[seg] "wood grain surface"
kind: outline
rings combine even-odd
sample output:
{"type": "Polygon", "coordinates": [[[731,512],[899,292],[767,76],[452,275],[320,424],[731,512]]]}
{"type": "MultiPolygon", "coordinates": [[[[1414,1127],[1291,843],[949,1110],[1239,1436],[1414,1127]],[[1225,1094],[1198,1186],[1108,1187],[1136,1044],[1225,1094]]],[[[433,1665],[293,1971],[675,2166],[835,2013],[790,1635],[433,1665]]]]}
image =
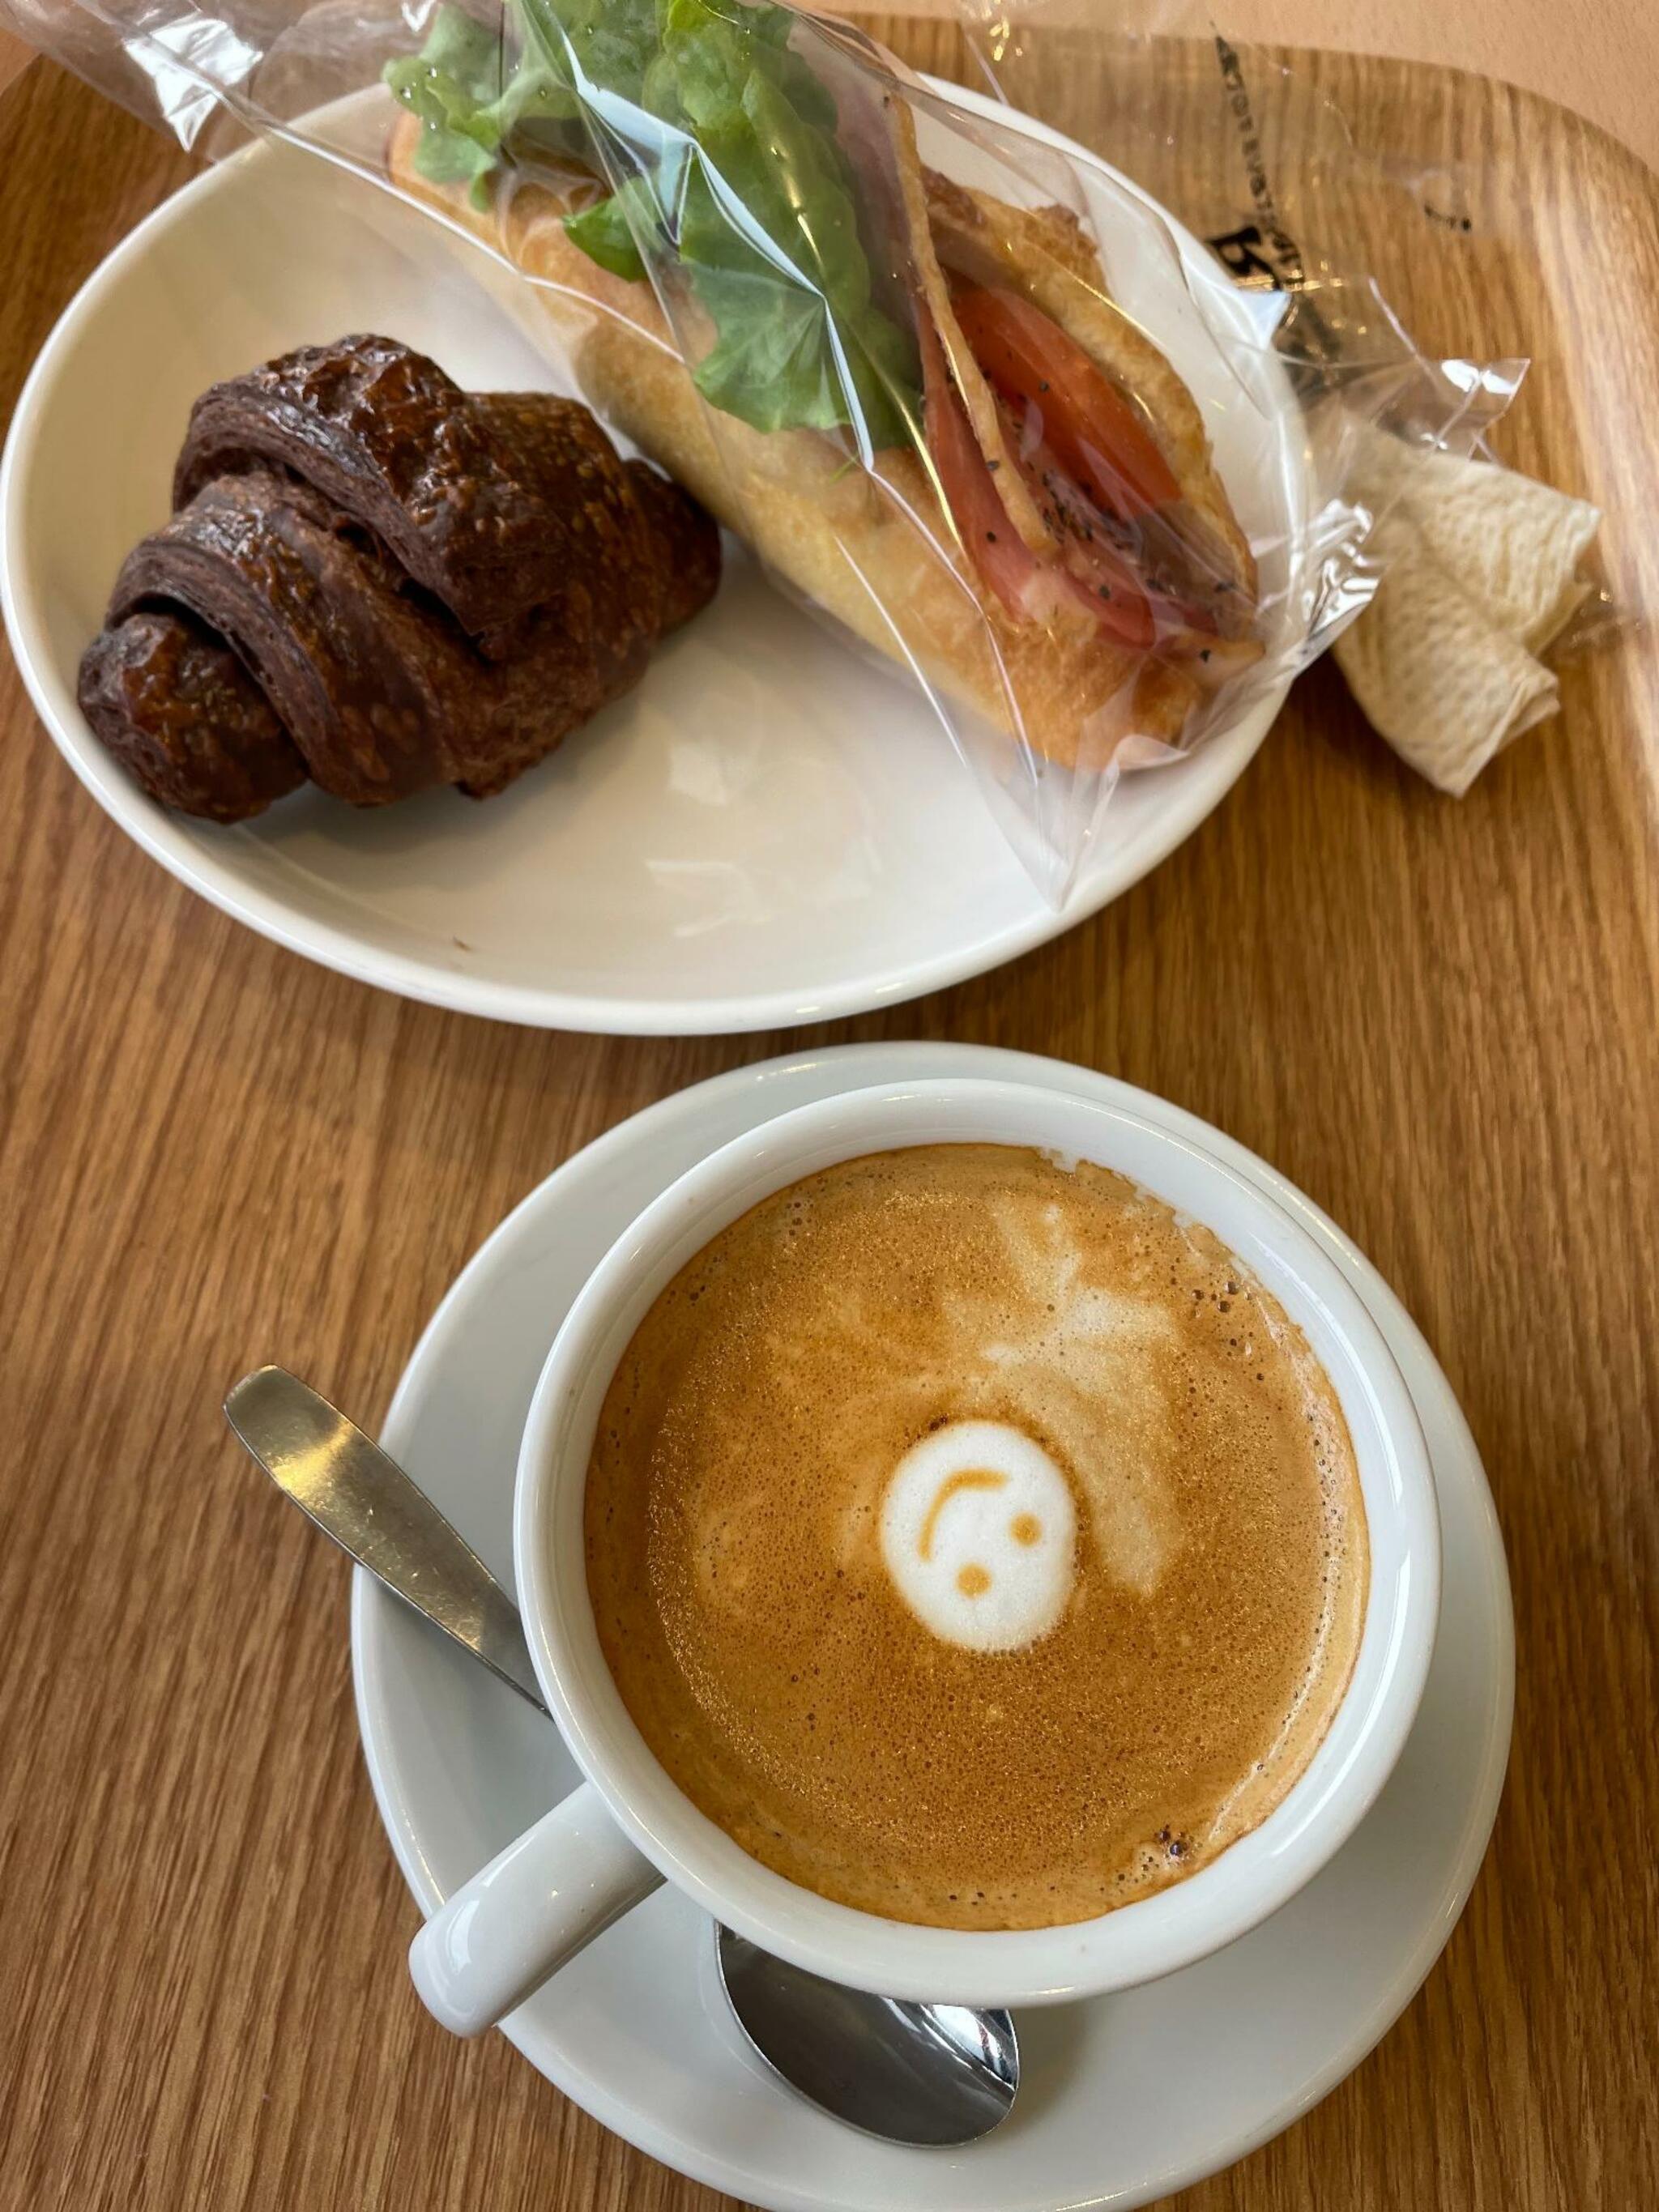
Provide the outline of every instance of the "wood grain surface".
{"type": "MultiPolygon", "coordinates": [[[[530,1033],[408,1005],[302,963],[196,901],[121,837],[62,763],[0,662],[0,2204],[9,2208],[305,2208],[305,2212],[710,2212],[720,2201],[629,2150],[544,2083],[499,2038],[457,2044],[421,2011],[402,1965],[415,1914],[377,1822],[352,1720],[343,1565],[246,1466],[217,1413],[229,1380],[274,1357],[374,1419],[442,1289],[501,1213],[580,1144],[665,1091],[779,1048],[781,1037],[645,1042],[530,1033]]],[[[1057,944],[945,995],[791,1041],[945,1036],[1044,1051],[1122,1075],[1210,1118],[1284,1169],[1358,1237],[1419,1316],[1462,1397],[1491,1474],[1515,1580],[1520,1662],[1514,1760],[1491,1855],[1441,1965],[1375,2055],[1289,2134],[1180,2199],[1184,2212],[1638,2212],[1659,2200],[1653,2029],[1659,2010],[1655,1692],[1659,1297],[1659,669],[1640,624],[1565,671],[1561,718],[1517,744],[1460,805],[1419,784],[1370,736],[1328,665],[1302,681],[1257,763],[1209,822],[1143,885],[1057,944]]],[[[1506,455],[1603,504],[1608,575],[1632,615],[1659,600],[1656,181],[1613,143],[1536,98],[1407,65],[1301,60],[1301,77],[1358,113],[1395,181],[1370,193],[1309,161],[1299,221],[1347,223],[1429,346],[1535,356],[1536,371],[1498,442],[1506,455]],[[1397,185],[1439,165],[1474,180],[1468,234],[1401,219],[1397,185]]],[[[43,65],[0,108],[0,410],[76,283],[187,171],[179,153],[43,65]]],[[[1111,73],[1082,46],[1038,59],[1051,118],[1111,147],[1111,73]]],[[[961,66],[947,36],[907,31],[917,59],[961,66]]]]}

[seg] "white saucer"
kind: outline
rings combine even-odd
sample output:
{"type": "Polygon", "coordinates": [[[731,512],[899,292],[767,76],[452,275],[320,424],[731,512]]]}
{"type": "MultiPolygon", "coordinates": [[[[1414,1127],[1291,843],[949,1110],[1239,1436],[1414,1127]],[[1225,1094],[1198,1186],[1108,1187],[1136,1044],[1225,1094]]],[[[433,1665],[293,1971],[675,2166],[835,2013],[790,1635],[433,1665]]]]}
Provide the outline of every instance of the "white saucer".
{"type": "MultiPolygon", "coordinates": [[[[667,1889],[617,1924],[512,2017],[504,2031],[535,2067],[609,2126],[685,2174],[781,2212],[1033,2212],[1143,2204],[1235,2160],[1302,2114],[1358,2063],[1403,2009],[1445,1943],[1478,1869],[1495,1814],[1511,1732],[1513,1632],[1507,1573],[1490,1496],[1468,1425],[1422,1337],[1380,1277],[1316,1208],[1251,1154],[1164,1103],[1090,1072],[1025,1055],[945,1044],[856,1046],[735,1071],[661,1103],[599,1139],[543,1184],[498,1229],[457,1281],[415,1352],[389,1413],[384,1437],[503,1580],[511,1581],[510,1504],[519,1434],[546,1348],[570,1299],[598,1258],[652,1195],[716,1145],[780,1111],[838,1090],[912,1076],[981,1074],[1059,1086],[1117,1102],[1193,1134],[1261,1182],[1327,1243],[1382,1324],[1415,1397],[1434,1459],[1443,1520],[1445,1597],[1438,1642],[1419,1717],[1395,1775],[1352,1840],[1318,1879],[1272,1920],[1221,1954],[1154,1985],[1110,1998],[1021,2016],[1024,2080],[1015,2115],[994,2136],[961,2153],[903,2150],[856,2135],[793,2098],[747,2056],[713,1985],[710,1923],[667,1889]]],[[[579,1778],[550,1726],[359,1571],[353,1595],[353,1654],[360,1723],[375,1796],[404,1874],[427,1912],[579,1778]]]]}
{"type": "MultiPolygon", "coordinates": [[[[837,1018],[945,986],[1043,943],[1123,891],[1194,830],[1242,773],[1279,708],[1285,683],[1186,763],[1127,780],[1065,910],[1056,913],[1034,890],[918,692],[854,654],[775,591],[737,550],[718,601],[660,653],[642,684],[502,796],[476,807],[446,791],[369,814],[301,792],[250,824],[227,829],[169,814],[146,798],[94,739],[76,702],[76,668],[126,550],[167,517],[169,477],[193,397],[210,383],[293,346],[368,328],[407,339],[474,389],[554,387],[546,326],[523,285],[424,215],[356,175],[279,143],[258,143],[192,182],[136,230],[87,282],[48,339],[18,403],[0,472],[0,595],[14,651],[35,707],[78,777],[140,847],[213,903],[299,953],[384,988],[459,1010],[527,1024],[635,1034],[726,1031],[837,1018]]],[[[1303,496],[1300,425],[1280,369],[1212,257],[1184,232],[1180,259],[1139,238],[1113,279],[1127,306],[1158,335],[1203,405],[1235,503],[1257,543],[1284,547],[1303,496]],[[1227,358],[1252,380],[1254,404],[1243,404],[1227,358]]],[[[328,111],[330,134],[383,140],[387,104],[370,94],[328,111]]],[[[1080,173],[1109,232],[1109,193],[1097,164],[1080,173]]]]}

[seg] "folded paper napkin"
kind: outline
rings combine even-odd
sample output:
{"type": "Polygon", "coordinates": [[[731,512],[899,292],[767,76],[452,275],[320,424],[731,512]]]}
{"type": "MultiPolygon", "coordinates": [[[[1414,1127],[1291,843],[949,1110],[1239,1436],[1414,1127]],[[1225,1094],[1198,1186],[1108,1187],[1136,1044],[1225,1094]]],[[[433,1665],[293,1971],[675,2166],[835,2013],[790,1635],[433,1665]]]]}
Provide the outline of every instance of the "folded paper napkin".
{"type": "Polygon", "coordinates": [[[1534,657],[1556,636],[1592,588],[1577,569],[1600,524],[1598,509],[1493,463],[1460,457],[1366,429],[1352,480],[1352,495],[1376,516],[1368,547],[1383,570],[1375,597],[1334,644],[1335,658],[1365,716],[1403,758],[1437,787],[1460,797],[1502,747],[1558,708],[1558,678],[1534,657]]]}

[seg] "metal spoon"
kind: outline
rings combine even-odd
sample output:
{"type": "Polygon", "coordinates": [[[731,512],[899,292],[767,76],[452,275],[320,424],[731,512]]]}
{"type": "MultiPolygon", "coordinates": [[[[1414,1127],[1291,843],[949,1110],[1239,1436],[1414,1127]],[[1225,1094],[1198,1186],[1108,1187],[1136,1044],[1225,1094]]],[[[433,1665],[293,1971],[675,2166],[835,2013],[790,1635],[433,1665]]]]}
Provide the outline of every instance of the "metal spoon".
{"type": "Polygon", "coordinates": [[[871,2135],[918,2146],[959,2146],[975,2141],[999,2125],[1012,2108],[1019,2082],[1019,2054],[1012,2018],[1006,2011],[909,2002],[869,1995],[818,1977],[765,1952],[722,1923],[716,1930],[716,1958],[720,1980],[739,2024],[759,2056],[787,2085],[834,2117],[871,2135]]]}
{"type": "Polygon", "coordinates": [[[234,1385],[224,1401],[223,1413],[240,1441],[279,1488],[347,1553],[545,1714],[546,1711],[516,1607],[481,1561],[410,1476],[352,1421],[289,1371],[271,1364],[255,1370],[234,1385]]]}
{"type": "MultiPolygon", "coordinates": [[[[743,2031],[763,2061],[798,2093],[846,2124],[896,2142],[926,2146],[964,2145],[993,2130],[1011,2111],[1020,2079],[1018,2043],[1008,2012],[898,2002],[857,1991],[787,1965],[721,1926],[716,1942],[720,1980],[743,2031]]],[[[241,1379],[223,1401],[227,1421],[252,1456],[317,1526],[393,1592],[545,1713],[516,1607],[480,1560],[406,1473],[349,1419],[288,1370],[267,1365],[241,1379]]]]}

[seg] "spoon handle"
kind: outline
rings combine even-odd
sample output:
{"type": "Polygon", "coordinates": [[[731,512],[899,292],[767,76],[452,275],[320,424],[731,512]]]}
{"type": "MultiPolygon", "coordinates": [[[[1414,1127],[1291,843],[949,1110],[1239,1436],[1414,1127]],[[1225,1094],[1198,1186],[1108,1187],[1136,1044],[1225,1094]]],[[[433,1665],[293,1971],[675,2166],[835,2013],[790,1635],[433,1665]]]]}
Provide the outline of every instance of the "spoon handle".
{"type": "Polygon", "coordinates": [[[227,1419],[244,1446],[283,1492],[350,1556],[542,1711],[546,1711],[515,1606],[481,1561],[408,1474],[355,1424],[295,1376],[273,1364],[255,1370],[234,1385],[223,1403],[227,1419]]]}

